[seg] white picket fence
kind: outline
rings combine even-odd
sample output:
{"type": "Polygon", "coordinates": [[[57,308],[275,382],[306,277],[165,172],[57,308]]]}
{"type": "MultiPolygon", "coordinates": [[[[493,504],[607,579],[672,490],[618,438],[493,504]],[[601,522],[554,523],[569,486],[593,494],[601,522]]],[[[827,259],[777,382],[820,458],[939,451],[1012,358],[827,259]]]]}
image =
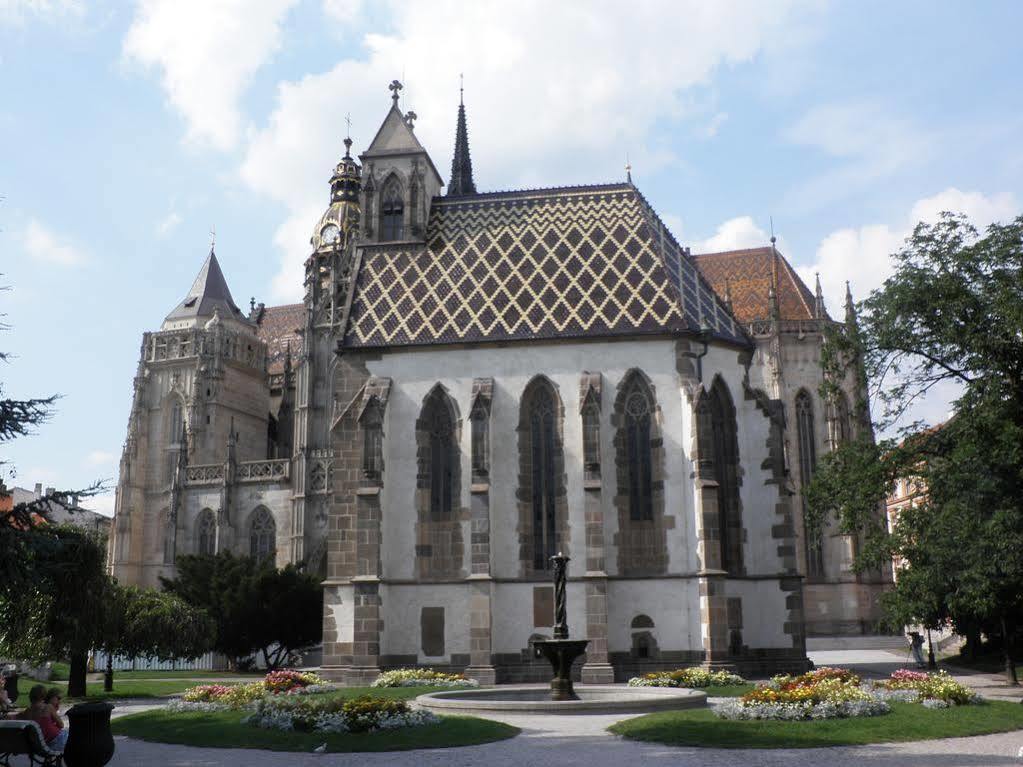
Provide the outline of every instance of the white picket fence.
{"type": "MultiPolygon", "coordinates": [[[[133,660],[124,656],[113,655],[113,669],[121,671],[128,670],[151,671],[209,671],[226,669],[227,665],[226,660],[221,656],[213,652],[209,652],[197,659],[191,660],[179,659],[164,661],[154,658],[137,658],[133,660]]],[[[105,670],[107,661],[106,654],[101,651],[96,651],[93,657],[93,670],[100,671],[105,670]]]]}

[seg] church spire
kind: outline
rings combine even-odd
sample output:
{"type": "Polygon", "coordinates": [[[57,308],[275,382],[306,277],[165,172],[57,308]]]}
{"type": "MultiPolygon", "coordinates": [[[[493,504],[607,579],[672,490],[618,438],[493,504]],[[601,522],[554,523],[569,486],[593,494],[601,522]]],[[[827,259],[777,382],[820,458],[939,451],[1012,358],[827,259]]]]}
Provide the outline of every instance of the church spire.
{"type": "Polygon", "coordinates": [[[849,281],[846,281],[845,317],[846,324],[848,328],[857,327],[857,319],[855,303],[853,299],[849,281]]]}
{"type": "Polygon", "coordinates": [[[819,272],[815,274],[816,281],[815,292],[815,317],[818,319],[822,319],[826,316],[826,312],[820,279],[819,272]]]}
{"type": "Polygon", "coordinates": [[[451,176],[446,194],[452,196],[476,194],[476,188],[473,180],[471,160],[469,150],[463,93],[462,87],[460,85],[460,101],[457,122],[455,147],[452,165],[451,176]]]}

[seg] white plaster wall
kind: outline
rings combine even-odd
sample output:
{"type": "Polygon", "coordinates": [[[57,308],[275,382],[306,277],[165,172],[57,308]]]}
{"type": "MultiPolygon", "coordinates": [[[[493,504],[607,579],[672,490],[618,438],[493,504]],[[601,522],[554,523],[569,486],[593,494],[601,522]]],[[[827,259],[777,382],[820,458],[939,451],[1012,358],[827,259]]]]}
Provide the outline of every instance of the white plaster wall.
{"type": "Polygon", "coordinates": [[[727,585],[727,596],[742,598],[743,643],[751,647],[762,648],[792,648],[792,637],[784,633],[784,625],[788,612],[785,603],[787,593],[781,590],[777,580],[730,580],[727,585]]]}
{"type": "Polygon", "coordinates": [[[609,650],[613,652],[628,652],[632,646],[632,620],[639,614],[650,616],[656,627],[651,630],[661,650],[703,650],[698,582],[694,579],[673,579],[658,581],[643,580],[611,581],[608,585],[608,634],[609,650]]]}
{"type": "MultiPolygon", "coordinates": [[[[492,653],[516,653],[527,647],[529,637],[535,633],[550,637],[552,633],[553,615],[546,626],[534,626],[533,601],[533,587],[549,584],[535,583],[497,583],[494,587],[494,595],[492,603],[492,653]]],[[[581,581],[571,581],[566,585],[567,617],[571,637],[584,637],[586,624],[585,611],[585,584],[581,581]]]]}
{"type": "Polygon", "coordinates": [[[354,641],[354,587],[350,584],[325,587],[326,595],[326,602],[325,613],[333,620],[338,643],[350,643],[354,641]]]}
{"type": "Polygon", "coordinates": [[[463,584],[389,585],[381,585],[382,608],[385,629],[381,637],[381,653],[385,655],[415,655],[420,663],[448,663],[452,653],[468,654],[470,649],[469,630],[470,624],[468,600],[468,586],[463,584]],[[421,623],[421,611],[423,607],[444,607],[444,656],[425,656],[422,652],[421,623]]]}

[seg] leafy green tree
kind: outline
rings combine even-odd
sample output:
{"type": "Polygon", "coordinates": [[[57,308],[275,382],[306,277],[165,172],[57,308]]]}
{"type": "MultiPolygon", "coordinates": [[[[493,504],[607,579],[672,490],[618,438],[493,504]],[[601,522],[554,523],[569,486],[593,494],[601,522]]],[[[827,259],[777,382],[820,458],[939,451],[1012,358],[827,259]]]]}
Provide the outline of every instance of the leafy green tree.
{"type": "Polygon", "coordinates": [[[825,357],[827,379],[834,380],[854,361],[873,384],[875,401],[881,403],[880,426],[890,427],[935,386],[952,382],[960,388],[951,419],[939,429],[914,424],[899,431],[903,439],[874,444],[868,439],[857,440],[826,456],[807,492],[810,524],[819,524],[824,515],[834,511],[844,532],[859,532],[865,542],[856,561],[857,568],[876,566],[895,553],[907,564],[886,604],[891,618],[934,626],[948,619],[961,632],[975,633],[978,628],[1002,641],[1007,679],[1017,682],[1011,647],[1018,630],[1015,618],[1023,607],[1023,216],[1006,225],[991,225],[983,237],[961,216],[945,214],[936,224],[919,224],[895,257],[895,273],[860,305],[859,326],[831,335],[825,357]],[[915,476],[927,492],[919,508],[903,512],[890,537],[879,523],[876,511],[897,478],[915,476]]]}
{"type": "Polygon", "coordinates": [[[166,660],[197,658],[212,648],[215,625],[202,609],[194,607],[175,595],[154,589],[110,583],[108,587],[108,596],[105,602],[104,636],[102,646],[108,658],[107,689],[112,687],[113,676],[110,661],[113,655],[125,656],[133,661],[139,657],[166,660]]]}
{"type": "Polygon", "coordinates": [[[215,555],[186,555],[176,559],[177,575],[175,579],[163,579],[164,588],[189,603],[204,610],[216,623],[214,649],[230,658],[239,659],[259,651],[269,669],[278,668],[293,652],[316,644],[322,636],[322,591],[317,579],[291,564],[277,570],[272,564],[223,552],[215,555]]]}

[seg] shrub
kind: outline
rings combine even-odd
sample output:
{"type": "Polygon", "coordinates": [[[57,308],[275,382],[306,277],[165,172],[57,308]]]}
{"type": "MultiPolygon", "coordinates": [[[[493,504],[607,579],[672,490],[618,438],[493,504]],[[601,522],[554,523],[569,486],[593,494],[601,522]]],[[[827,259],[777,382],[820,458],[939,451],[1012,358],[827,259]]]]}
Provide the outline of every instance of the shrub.
{"type": "Polygon", "coordinates": [[[371,686],[379,688],[390,687],[435,686],[456,688],[461,687],[477,687],[479,683],[475,680],[467,678],[461,674],[449,674],[426,668],[405,668],[388,671],[379,675],[371,686]]]}
{"type": "MultiPolygon", "coordinates": [[[[316,674],[291,670],[269,672],[263,680],[241,685],[201,685],[187,689],[183,694],[182,699],[186,704],[213,703],[225,708],[241,708],[250,705],[266,696],[285,695],[291,696],[324,692],[335,689],[335,686],[326,682],[316,674]]],[[[192,710],[207,710],[193,707],[192,710]]]]}
{"type": "Polygon", "coordinates": [[[734,685],[743,684],[746,680],[740,676],[726,671],[712,671],[699,667],[690,667],[667,671],[660,671],[646,674],[640,677],[634,677],[629,680],[628,685],[634,687],[648,687],[701,688],[713,686],[734,685]]]}
{"type": "Polygon", "coordinates": [[[317,701],[313,700],[276,697],[263,698],[256,705],[255,712],[242,721],[262,728],[288,730],[338,732],[369,732],[375,730],[427,725],[438,722],[439,718],[427,711],[413,711],[406,701],[377,698],[364,696],[348,700],[334,699],[317,701]]]}

